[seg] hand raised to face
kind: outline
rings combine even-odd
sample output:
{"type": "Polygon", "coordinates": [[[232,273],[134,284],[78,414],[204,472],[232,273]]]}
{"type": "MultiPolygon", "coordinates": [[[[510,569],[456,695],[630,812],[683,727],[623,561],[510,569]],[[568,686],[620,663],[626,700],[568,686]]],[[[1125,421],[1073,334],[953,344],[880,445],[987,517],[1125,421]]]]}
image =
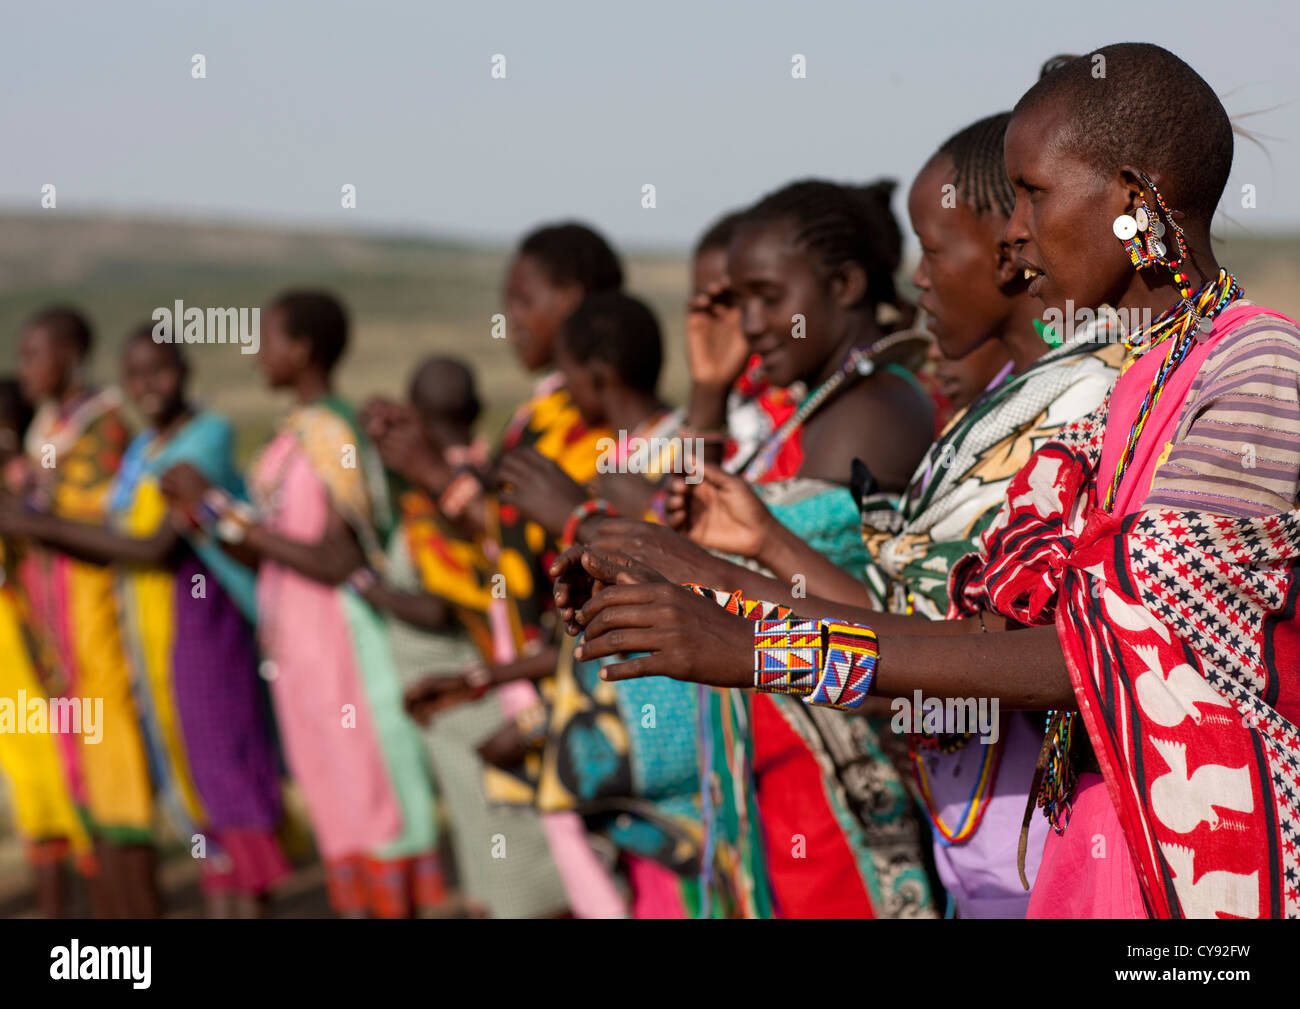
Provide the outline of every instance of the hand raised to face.
{"type": "Polygon", "coordinates": [[[686,324],[686,337],[689,365],[693,382],[716,388],[729,388],[741,374],[751,353],[741,329],[739,309],[734,305],[725,281],[719,281],[710,285],[708,289],[689,300],[686,324]]]}

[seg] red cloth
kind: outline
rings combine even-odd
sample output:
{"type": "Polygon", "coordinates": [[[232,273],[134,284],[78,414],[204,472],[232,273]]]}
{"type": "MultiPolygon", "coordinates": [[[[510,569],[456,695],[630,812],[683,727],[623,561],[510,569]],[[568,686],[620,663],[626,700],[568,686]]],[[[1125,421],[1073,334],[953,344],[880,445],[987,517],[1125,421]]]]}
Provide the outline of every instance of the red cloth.
{"type": "MultiPolygon", "coordinates": [[[[1300,511],[1240,520],[1204,512],[1140,507],[1168,431],[1195,374],[1166,389],[1115,503],[1113,516],[1097,505],[1112,472],[1099,461],[1119,458],[1102,447],[1127,434],[1145,386],[1141,362],[1121,378],[1107,407],[1077,422],[1033,456],[1008,487],[1007,503],[984,537],[986,562],[964,586],[965,568],[954,571],[953,605],[990,607],[1025,624],[1056,624],[1084,724],[1100,765],[1114,820],[1122,828],[1147,910],[1154,917],[1292,917],[1300,915],[1300,856],[1293,835],[1300,813],[1300,625],[1295,616],[1300,590],[1300,511]]],[[[1069,850],[1051,845],[1036,879],[1045,899],[1068,890],[1114,888],[1104,907],[1126,904],[1123,866],[1081,854],[1100,835],[1110,844],[1096,785],[1076,791],[1077,809],[1067,829],[1069,850]]],[[[1208,351],[1205,347],[1183,366],[1193,370],[1208,351]]]]}
{"type": "Polygon", "coordinates": [[[327,879],[330,903],[335,910],[344,914],[367,913],[376,918],[408,918],[414,910],[429,910],[444,902],[446,897],[445,884],[438,856],[431,852],[408,858],[386,860],[362,856],[351,856],[326,861],[327,879]]]}
{"type": "Polygon", "coordinates": [[[755,785],[764,828],[768,870],[780,916],[788,918],[875,918],[870,896],[858,868],[854,855],[825,794],[823,771],[814,754],[780,714],[772,697],[755,693],[752,705],[755,785]]]}

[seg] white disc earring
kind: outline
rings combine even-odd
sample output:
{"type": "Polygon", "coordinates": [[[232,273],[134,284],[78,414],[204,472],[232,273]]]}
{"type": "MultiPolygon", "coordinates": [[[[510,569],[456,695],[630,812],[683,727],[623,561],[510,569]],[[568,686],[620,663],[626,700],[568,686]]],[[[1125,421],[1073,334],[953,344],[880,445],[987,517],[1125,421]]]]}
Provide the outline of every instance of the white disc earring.
{"type": "Polygon", "coordinates": [[[1123,241],[1129,240],[1137,233],[1138,227],[1137,222],[1134,217],[1124,214],[1115,218],[1113,224],[1113,231],[1117,238],[1123,241]]]}

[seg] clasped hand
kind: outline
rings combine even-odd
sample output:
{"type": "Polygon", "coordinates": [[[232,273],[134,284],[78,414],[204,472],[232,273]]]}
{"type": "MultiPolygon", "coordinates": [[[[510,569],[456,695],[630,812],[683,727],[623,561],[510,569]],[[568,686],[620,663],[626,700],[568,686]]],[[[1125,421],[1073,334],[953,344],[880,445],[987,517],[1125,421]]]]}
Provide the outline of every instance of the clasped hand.
{"type": "Polygon", "coordinates": [[[587,547],[574,546],[558,557],[549,570],[555,584],[555,602],[570,633],[585,635],[575,650],[575,659],[585,661],[629,653],[647,653],[600,669],[602,679],[613,681],[656,675],[715,686],[740,687],[752,685],[752,624],[744,618],[727,612],[712,600],[668,580],[649,567],[621,553],[598,553],[587,547]]]}

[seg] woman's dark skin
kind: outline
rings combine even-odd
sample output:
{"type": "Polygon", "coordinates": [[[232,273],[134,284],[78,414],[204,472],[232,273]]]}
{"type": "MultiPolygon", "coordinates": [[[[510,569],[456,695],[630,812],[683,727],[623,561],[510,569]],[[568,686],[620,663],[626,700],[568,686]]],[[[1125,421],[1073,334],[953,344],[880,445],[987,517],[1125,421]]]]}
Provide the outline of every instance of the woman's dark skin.
{"type": "MultiPolygon", "coordinates": [[[[181,536],[174,522],[164,521],[150,537],[137,537],[119,532],[106,524],[81,522],[24,510],[11,498],[0,501],[0,530],[9,535],[31,538],[89,563],[158,567],[170,565],[181,536]]],[[[185,398],[186,369],[167,346],[155,344],[152,340],[136,338],[129,341],[123,352],[123,387],[128,397],[140,410],[161,442],[167,442],[194,414],[185,398]]]]}
{"type": "MultiPolygon", "coordinates": [[[[1135,211],[1142,188],[1138,173],[1145,170],[1162,189],[1170,206],[1177,208],[1177,182],[1155,165],[1125,165],[1103,173],[1055,143],[1064,117],[1062,107],[1047,102],[1013,116],[1004,141],[1006,167],[1018,199],[1005,235],[1018,265],[1042,271],[1030,290],[1049,306],[1063,307],[1066,299],[1093,307],[1105,302],[1119,309],[1157,314],[1180,299],[1168,270],[1135,272],[1110,228],[1115,216],[1135,211]]],[[[588,633],[578,653],[584,659],[644,650],[652,653],[601,670],[607,680],[655,674],[737,688],[753,684],[753,634],[749,622],[672,584],[655,583],[656,574],[631,561],[582,554],[583,573],[574,572],[577,559],[570,551],[552,569],[563,614],[588,633]]],[[[1076,703],[1054,626],[1019,631],[1012,653],[997,635],[1008,628],[1006,622],[985,621],[989,634],[980,634],[979,621],[925,621],[876,613],[869,621],[879,636],[880,659],[872,692],[886,697],[921,692],[935,697],[981,697],[996,682],[1000,704],[1009,709],[1073,708],[1076,703]]],[[[1186,268],[1194,288],[1219,271],[1209,244],[1208,221],[1181,219],[1189,246],[1186,268]]],[[[816,611],[804,604],[801,615],[816,611]]]]}
{"type": "MultiPolygon", "coordinates": [[[[863,302],[868,276],[860,263],[846,263],[827,278],[814,255],[797,242],[792,221],[744,225],[736,233],[728,250],[728,275],[740,314],[740,325],[750,351],[762,356],[761,377],[781,388],[802,380],[812,389],[835,373],[853,347],[869,345],[883,336],[874,319],[874,307],[863,302]],[[792,319],[796,314],[804,317],[804,337],[794,337],[792,319]]],[[[854,458],[864,460],[883,490],[901,491],[930,443],[933,430],[932,410],[927,400],[903,378],[884,370],[855,382],[811,416],[803,431],[804,460],[798,475],[847,485],[854,458]],[[880,431],[891,431],[890,438],[879,437],[880,431]]]]}
{"type": "Polygon", "coordinates": [[[525,252],[515,257],[507,273],[504,294],[507,323],[507,335],[521,364],[532,374],[541,371],[554,364],[554,343],[561,326],[582,300],[584,293],[582,286],[575,283],[555,283],[544,263],[525,252]]]}
{"type": "MultiPolygon", "coordinates": [[[[521,364],[531,373],[542,371],[554,364],[556,337],[564,321],[583,299],[583,290],[579,284],[556,284],[541,261],[528,254],[519,254],[512,260],[506,276],[503,294],[507,320],[507,335],[521,364]]],[[[437,449],[437,443],[421,436],[420,426],[414,412],[398,404],[373,401],[366,409],[364,423],[386,466],[437,499],[448,487],[456,474],[437,449]]],[[[469,533],[482,532],[484,525],[481,508],[471,507],[462,518],[469,533]]]]}
{"type": "MultiPolygon", "coordinates": [[[[946,207],[943,198],[946,187],[956,185],[955,167],[949,155],[939,153],[920,171],[909,192],[909,214],[923,252],[912,280],[921,293],[917,304],[930,315],[930,327],[944,356],[963,359],[990,345],[1000,345],[1018,373],[1040,358],[1048,347],[1031,326],[1042,305],[1027,294],[1025,281],[1002,237],[1007,221],[996,212],[980,215],[963,198],[946,207]]],[[[646,530],[604,527],[590,543],[597,552],[615,549],[658,565],[670,578],[686,567],[709,570],[711,584],[729,584],[755,597],[807,609],[810,600],[792,595],[795,576],[801,576],[801,588],[810,591],[815,603],[825,601],[853,605],[863,599],[860,582],[787,529],[739,478],[708,468],[701,483],[691,486],[678,477],[673,482],[668,504],[668,523],[704,547],[755,559],[774,574],[768,580],[719,559],[705,560],[701,552],[685,549],[668,537],[646,530]]],[[[870,622],[864,608],[859,620],[870,622]]]]}
{"type": "MultiPolygon", "coordinates": [[[[468,447],[473,439],[472,424],[445,414],[422,390],[418,382],[413,380],[409,405],[382,399],[371,399],[362,410],[363,423],[368,433],[381,448],[381,457],[387,466],[390,460],[384,453],[385,446],[391,453],[395,438],[421,442],[418,456],[427,453],[441,460],[448,450],[468,447]],[[396,427],[404,428],[400,434],[393,435],[396,427]]],[[[414,627],[431,631],[443,630],[456,622],[452,607],[443,599],[430,591],[408,592],[395,589],[378,578],[358,586],[359,593],[375,607],[414,627]]]]}
{"type": "Polygon", "coordinates": [[[961,359],[951,360],[944,356],[937,343],[933,343],[927,352],[927,358],[933,369],[934,380],[940,392],[948,401],[954,413],[968,406],[980,395],[1011,361],[1003,345],[997,341],[989,341],[981,345],[961,359]]]}
{"type": "MultiPolygon", "coordinates": [[[[476,665],[456,675],[429,676],[409,686],[404,693],[404,706],[413,719],[426,726],[437,713],[453,705],[474,698],[478,690],[519,679],[538,680],[553,672],[558,652],[552,646],[516,661],[488,666],[476,665]]],[[[360,592],[374,606],[413,626],[428,630],[444,629],[455,621],[454,611],[446,601],[431,592],[405,592],[392,588],[379,580],[360,592]]],[[[415,422],[415,435],[424,439],[426,445],[440,453],[449,447],[466,447],[472,440],[472,431],[468,425],[455,423],[431,412],[414,397],[409,413],[415,422]]],[[[555,465],[533,452],[537,459],[551,466],[555,465]]],[[[559,470],[565,481],[570,479],[559,470]]]]}
{"type": "MultiPolygon", "coordinates": [[[[222,548],[234,558],[255,569],[263,558],[278,563],[323,584],[339,585],[364,562],[364,556],[353,531],[339,512],[330,504],[326,527],[319,539],[311,543],[285,538],[262,524],[253,524],[240,544],[221,543],[222,548]]],[[[263,316],[264,326],[260,363],[270,388],[290,390],[299,405],[308,405],[331,393],[330,371],[312,358],[310,342],[287,332],[283,311],[273,305],[263,316]]],[[[169,469],[160,482],[165,495],[183,510],[192,510],[209,487],[207,479],[191,465],[182,463],[169,469]]]]}
{"type": "Polygon", "coordinates": [[[509,452],[502,460],[498,468],[501,485],[499,495],[501,502],[519,509],[527,518],[541,526],[553,538],[559,538],[573,510],[590,497],[585,488],[572,479],[559,465],[529,446],[509,452]]]}
{"type": "MultiPolygon", "coordinates": [[[[559,584],[571,564],[581,564],[598,589],[574,614],[572,623],[587,633],[574,656],[583,661],[640,651],[651,653],[601,669],[601,678],[613,681],[656,675],[721,687],[753,687],[753,624],[632,561],[580,548],[558,559],[551,572],[559,584]]],[[[997,682],[999,702],[1010,710],[1070,709],[1076,704],[1054,626],[1024,629],[1016,637],[1016,664],[1008,666],[1006,644],[982,632],[979,619],[942,621],[875,613],[870,623],[879,638],[880,655],[871,692],[881,697],[908,696],[917,688],[932,696],[986,697],[988,684],[997,682]]],[[[989,632],[1012,629],[1007,621],[984,618],[989,632]]],[[[571,602],[583,597],[570,589],[566,597],[571,602]]]]}
{"type": "Polygon", "coordinates": [[[409,714],[420,724],[427,724],[435,714],[454,704],[473,699],[481,691],[519,680],[538,681],[554,673],[558,659],[558,649],[553,646],[545,646],[536,652],[513,661],[485,666],[473,666],[457,675],[432,677],[416,682],[404,692],[404,703],[409,714]]]}
{"type": "Polygon", "coordinates": [[[937,154],[921,169],[908,194],[909,216],[922,253],[912,279],[920,293],[916,304],[929,315],[929,326],[944,357],[958,361],[992,341],[1000,342],[1013,363],[1013,374],[1022,372],[1046,352],[1047,346],[1031,325],[1042,313],[1042,305],[1028,294],[1022,268],[1017,267],[1008,244],[1003,240],[1007,219],[995,211],[980,215],[958,194],[955,205],[943,205],[944,186],[956,186],[955,167],[949,154],[937,154]]]}
{"type": "MultiPolygon", "coordinates": [[[[868,277],[860,264],[848,263],[826,278],[812,256],[795,242],[791,222],[766,222],[740,227],[729,246],[727,265],[748,350],[762,356],[762,377],[781,387],[803,379],[811,388],[833,374],[853,347],[872,343],[881,336],[870,309],[861,304],[868,277]],[[804,316],[805,337],[794,338],[789,320],[796,314],[804,316]]],[[[803,432],[804,460],[797,475],[847,485],[854,459],[863,459],[883,490],[903,490],[932,439],[933,421],[930,405],[908,382],[888,372],[879,371],[855,383],[810,417],[803,432]]],[[[771,602],[791,600],[794,586],[767,578],[717,558],[661,527],[624,521],[593,523],[595,531],[583,530],[585,541],[602,550],[613,549],[648,559],[670,576],[682,573],[683,579],[741,588],[771,602]]],[[[809,563],[798,570],[832,599],[862,599],[860,583],[809,548],[809,563]]],[[[685,524],[684,481],[678,478],[670,484],[678,490],[669,503],[678,526],[685,524]]],[[[783,527],[770,538],[793,549],[802,541],[783,527]]],[[[706,501],[710,490],[693,489],[706,501]]]]}
{"type": "MultiPolygon", "coordinates": [[[[624,383],[609,362],[598,360],[576,361],[561,343],[556,349],[556,360],[565,377],[570,396],[588,429],[606,429],[613,432],[626,432],[630,436],[668,407],[655,392],[634,388],[624,383]]],[[[610,472],[597,472],[588,489],[597,496],[608,500],[618,513],[631,515],[642,515],[649,506],[657,485],[640,474],[610,472]]],[[[551,485],[557,500],[570,506],[553,535],[559,536],[572,508],[591,495],[583,490],[583,497],[575,500],[572,495],[573,481],[562,497],[559,467],[552,464],[551,485]]],[[[508,479],[504,463],[501,472],[503,480],[508,479]]]]}
{"type": "MultiPolygon", "coordinates": [[[[586,489],[574,481],[557,464],[529,447],[509,453],[501,463],[502,500],[520,509],[526,517],[544,527],[551,536],[558,538],[574,508],[590,497],[586,489]]],[[[580,363],[564,354],[562,348],[557,355],[575,404],[589,427],[633,431],[665,407],[656,395],[627,388],[604,361],[580,363]]],[[[454,677],[429,678],[407,691],[408,710],[422,722],[452,702],[472,696],[475,682],[493,687],[519,679],[540,680],[554,673],[559,649],[547,648],[532,656],[454,677]]],[[[631,485],[637,489],[654,486],[640,474],[614,472],[603,474],[602,486],[618,504],[621,488],[631,485]]],[[[500,732],[502,752],[514,753],[514,748],[505,748],[506,737],[518,734],[512,724],[500,732]]]]}
{"type": "MultiPolygon", "coordinates": [[[[579,284],[556,283],[542,262],[526,253],[515,256],[508,269],[503,294],[507,319],[507,334],[521,364],[530,372],[539,372],[555,363],[555,341],[564,321],[581,302],[584,292],[579,284]]],[[[436,499],[450,486],[454,474],[438,447],[438,433],[421,428],[413,411],[379,404],[367,419],[367,428],[376,443],[384,464],[436,499]]],[[[409,687],[404,702],[411,716],[424,723],[446,705],[472,696],[472,679],[483,674],[476,669],[456,677],[429,677],[409,687]]],[[[523,679],[538,680],[553,673],[559,650],[550,646],[515,662],[490,666],[486,674],[493,683],[523,679]]],[[[541,464],[550,462],[537,456],[517,458],[506,472],[523,483],[552,478],[541,464]]],[[[486,524],[480,501],[470,506],[459,521],[468,536],[483,532],[486,524]]],[[[568,506],[558,521],[560,530],[571,509],[587,495],[576,497],[573,490],[577,485],[565,477],[571,487],[559,483],[565,494],[558,507],[568,506]]],[[[550,526],[557,524],[556,508],[546,517],[550,526]]],[[[500,477],[496,474],[485,482],[495,483],[500,477]]],[[[558,536],[559,530],[547,529],[558,536]]]]}

